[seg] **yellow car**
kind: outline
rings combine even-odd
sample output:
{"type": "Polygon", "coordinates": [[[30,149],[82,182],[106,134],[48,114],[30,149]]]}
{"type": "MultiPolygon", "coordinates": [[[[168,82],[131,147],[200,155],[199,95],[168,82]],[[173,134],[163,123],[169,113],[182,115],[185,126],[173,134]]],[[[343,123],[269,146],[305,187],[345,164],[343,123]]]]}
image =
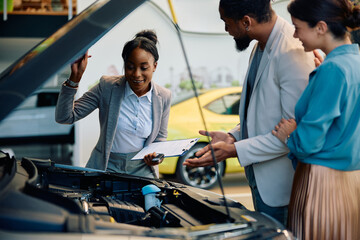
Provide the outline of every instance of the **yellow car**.
{"type": "MultiPolygon", "coordinates": [[[[179,101],[174,101],[170,111],[170,115],[168,127],[168,140],[173,140],[200,137],[198,143],[191,148],[185,155],[178,157],[165,158],[162,164],[159,165],[159,171],[165,177],[175,174],[177,180],[185,184],[205,189],[212,188],[217,182],[217,176],[215,167],[203,167],[195,168],[187,167],[182,165],[185,159],[192,158],[197,151],[208,144],[208,140],[206,136],[202,136],[197,132],[200,130],[205,130],[197,101],[193,94],[190,98],[186,98],[179,101]]],[[[228,88],[220,88],[199,93],[199,100],[206,124],[209,131],[222,131],[227,132],[239,123],[239,104],[242,87],[230,87],[228,88]]],[[[239,172],[244,171],[236,158],[230,158],[218,164],[219,175],[223,176],[226,173],[239,172]]]]}

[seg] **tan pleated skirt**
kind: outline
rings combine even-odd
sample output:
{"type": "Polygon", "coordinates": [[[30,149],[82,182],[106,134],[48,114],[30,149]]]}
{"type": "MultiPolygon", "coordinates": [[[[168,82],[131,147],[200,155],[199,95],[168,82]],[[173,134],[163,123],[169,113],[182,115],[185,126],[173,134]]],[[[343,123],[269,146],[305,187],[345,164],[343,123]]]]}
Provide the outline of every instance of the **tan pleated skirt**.
{"type": "Polygon", "coordinates": [[[315,240],[320,239],[329,240],[333,239],[340,240],[360,240],[360,170],[356,171],[340,171],[318,165],[299,163],[295,173],[291,197],[289,207],[288,227],[297,238],[305,240],[315,240]]]}

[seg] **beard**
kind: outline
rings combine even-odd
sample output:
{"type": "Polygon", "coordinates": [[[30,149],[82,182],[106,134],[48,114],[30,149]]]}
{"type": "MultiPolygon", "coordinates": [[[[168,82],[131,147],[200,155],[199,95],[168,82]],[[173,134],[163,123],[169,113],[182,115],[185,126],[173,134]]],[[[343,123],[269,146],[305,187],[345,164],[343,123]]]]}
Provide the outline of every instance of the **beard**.
{"type": "Polygon", "coordinates": [[[246,35],[240,38],[234,38],[236,45],[236,49],[239,51],[243,51],[247,49],[250,44],[251,40],[252,41],[249,37],[249,36],[246,35]]]}

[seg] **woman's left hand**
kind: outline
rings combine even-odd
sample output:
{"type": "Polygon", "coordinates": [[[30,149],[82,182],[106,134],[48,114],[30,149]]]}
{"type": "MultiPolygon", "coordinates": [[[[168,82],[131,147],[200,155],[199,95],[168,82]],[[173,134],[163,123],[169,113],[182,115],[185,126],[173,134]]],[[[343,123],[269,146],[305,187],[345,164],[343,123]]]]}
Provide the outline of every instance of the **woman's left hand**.
{"type": "Polygon", "coordinates": [[[315,67],[317,67],[321,65],[321,64],[324,60],[323,56],[320,54],[318,50],[313,50],[313,52],[315,59],[314,57],[315,67]]]}
{"type": "Polygon", "coordinates": [[[144,156],[144,160],[147,165],[150,166],[154,166],[159,164],[162,163],[163,159],[162,159],[159,161],[153,161],[153,157],[154,158],[156,157],[156,153],[154,152],[149,154],[148,154],[144,156]]]}
{"type": "Polygon", "coordinates": [[[287,119],[281,119],[281,120],[272,132],[272,134],[278,138],[281,141],[285,143],[285,139],[296,129],[297,125],[295,119],[291,119],[285,120],[287,119]]]}

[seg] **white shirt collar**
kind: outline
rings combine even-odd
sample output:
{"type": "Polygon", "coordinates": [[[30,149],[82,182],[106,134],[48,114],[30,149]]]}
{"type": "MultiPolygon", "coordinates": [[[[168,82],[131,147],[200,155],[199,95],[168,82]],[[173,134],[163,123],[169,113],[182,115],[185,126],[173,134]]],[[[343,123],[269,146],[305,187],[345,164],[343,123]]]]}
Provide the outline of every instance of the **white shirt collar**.
{"type": "MultiPolygon", "coordinates": [[[[130,95],[134,95],[134,96],[138,97],[133,91],[130,86],[128,82],[126,80],[125,92],[125,96],[126,98],[130,96],[130,95]]],[[[145,95],[141,96],[142,97],[146,96],[148,100],[151,104],[152,100],[152,97],[153,85],[150,81],[151,88],[150,89],[145,95]]]]}

